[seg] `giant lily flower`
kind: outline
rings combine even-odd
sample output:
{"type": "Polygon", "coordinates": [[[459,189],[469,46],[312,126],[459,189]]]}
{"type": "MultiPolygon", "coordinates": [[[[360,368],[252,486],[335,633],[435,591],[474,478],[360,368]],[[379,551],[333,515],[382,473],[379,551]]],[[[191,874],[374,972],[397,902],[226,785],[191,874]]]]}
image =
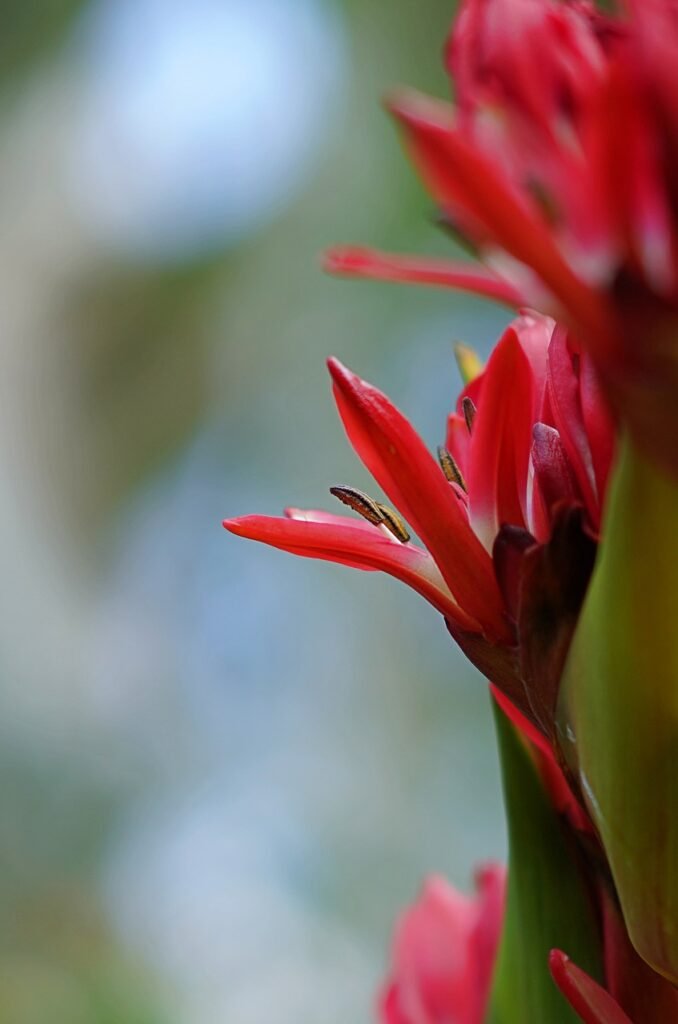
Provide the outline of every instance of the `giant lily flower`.
{"type": "Polygon", "coordinates": [[[613,429],[588,356],[551,319],[527,311],[508,328],[490,357],[486,369],[467,382],[448,421],[446,441],[436,461],[407,420],[382,393],[333,359],[328,362],[339,412],[353,447],[397,511],[349,487],[334,488],[335,495],[363,515],[363,520],[324,511],[288,509],[284,518],[255,515],[226,521],[229,531],[295,553],[391,574],[419,592],[445,617],[449,630],[474,663],[497,685],[507,699],[547,740],[552,738],[559,675],[591,570],[613,444],[613,429]],[[406,521],[422,543],[410,541],[406,521]]]}
{"type": "Polygon", "coordinates": [[[528,304],[548,311],[572,328],[593,357],[613,405],[643,449],[678,476],[678,263],[678,83],[674,69],[678,46],[678,10],[672,0],[628,0],[623,16],[605,16],[588,0],[465,0],[447,48],[446,63],[456,85],[455,107],[405,90],[393,94],[387,103],[403,129],[407,147],[446,224],[471,242],[487,269],[447,261],[394,257],[365,249],[335,249],[328,254],[328,268],[341,273],[461,287],[513,305],[528,304]]]}

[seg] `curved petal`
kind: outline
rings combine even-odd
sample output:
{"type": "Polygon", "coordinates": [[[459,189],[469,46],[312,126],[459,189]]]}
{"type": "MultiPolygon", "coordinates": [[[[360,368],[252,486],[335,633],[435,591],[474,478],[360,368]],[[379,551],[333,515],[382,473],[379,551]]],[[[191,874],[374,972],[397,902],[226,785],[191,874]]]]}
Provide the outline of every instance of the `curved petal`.
{"type": "Polygon", "coordinates": [[[481,295],[515,308],[523,303],[524,299],[514,287],[491,272],[475,264],[415,256],[396,255],[358,246],[339,246],[329,249],[324,255],[323,268],[330,273],[346,276],[453,288],[481,295]]]}
{"type": "Polygon", "coordinates": [[[536,378],[519,336],[520,320],[508,328],[492,353],[483,376],[482,392],[473,427],[466,471],[470,518],[474,529],[489,551],[502,524],[527,528],[529,515],[528,478],[532,440],[533,410],[544,386],[536,378]]]}
{"type": "Polygon", "coordinates": [[[330,359],[328,365],[333,379],[335,399],[347,434],[356,452],[394,504],[419,536],[433,557],[455,598],[468,615],[480,623],[487,636],[495,640],[510,639],[510,630],[504,617],[503,604],[489,555],[471,529],[464,506],[418,435],[406,419],[381,392],[344,367],[338,360],[330,359]]]}
{"type": "Polygon", "coordinates": [[[374,526],[327,513],[290,509],[286,518],[252,515],[224,521],[223,526],[233,534],[262,542],[297,555],[331,561],[366,570],[381,570],[404,582],[424,597],[444,616],[458,622],[468,629],[479,630],[478,623],[460,609],[454,600],[430,555],[414,544],[402,544],[374,526]]]}
{"type": "Polygon", "coordinates": [[[413,158],[426,184],[438,202],[466,214],[472,226],[487,238],[491,239],[537,273],[556,298],[572,313],[598,347],[607,346],[611,331],[611,315],[602,297],[575,274],[559,251],[548,228],[526,204],[525,198],[511,184],[498,165],[476,149],[454,129],[452,110],[449,106],[411,91],[402,90],[390,99],[389,108],[404,129],[413,158]]]}

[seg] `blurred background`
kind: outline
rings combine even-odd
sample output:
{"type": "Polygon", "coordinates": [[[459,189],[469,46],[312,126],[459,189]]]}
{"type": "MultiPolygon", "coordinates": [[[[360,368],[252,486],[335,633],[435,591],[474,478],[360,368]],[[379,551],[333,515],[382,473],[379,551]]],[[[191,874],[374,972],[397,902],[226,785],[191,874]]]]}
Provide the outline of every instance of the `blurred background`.
{"type": "Polygon", "coordinates": [[[437,614],[414,594],[382,576],[299,560],[224,534],[221,518],[251,511],[274,513],[287,504],[332,507],[327,488],[336,482],[371,488],[336,419],[323,361],[332,352],[389,392],[433,445],[442,438],[446,413],[459,387],[450,344],[460,337],[486,352],[506,319],[496,308],[449,293],[331,280],[319,271],[318,254],[328,243],[357,241],[403,251],[451,252],[378,104],[386,86],[405,81],[441,94],[448,89],[439,60],[453,5],[442,0],[1,0],[0,69],[0,512],[3,580],[0,622],[0,1020],[9,1024],[340,1024],[368,1021],[385,968],[392,922],[431,870],[467,887],[474,860],[504,854],[504,829],[486,686],[457,654],[437,614]]]}

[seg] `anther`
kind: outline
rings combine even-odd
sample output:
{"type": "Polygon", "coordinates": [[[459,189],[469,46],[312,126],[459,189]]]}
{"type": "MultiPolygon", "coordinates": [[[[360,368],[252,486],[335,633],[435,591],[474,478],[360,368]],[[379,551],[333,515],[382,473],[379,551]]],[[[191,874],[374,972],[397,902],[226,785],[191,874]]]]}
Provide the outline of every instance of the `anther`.
{"type": "Polygon", "coordinates": [[[377,503],[366,494],[356,488],[345,486],[334,486],[330,488],[330,493],[357,512],[369,522],[375,525],[380,525],[384,523],[384,517],[377,503]]]}
{"type": "Polygon", "coordinates": [[[473,425],[476,413],[476,406],[470,397],[466,396],[462,401],[462,408],[466,424],[469,434],[472,433],[473,425]]]}
{"type": "Polygon", "coordinates": [[[464,479],[458,465],[451,454],[448,449],[443,446],[438,446],[437,451],[439,463],[447,480],[456,484],[465,491],[468,491],[464,479]]]}
{"type": "Polygon", "coordinates": [[[410,535],[401,517],[391,508],[378,502],[375,502],[383,517],[383,523],[396,538],[402,543],[407,543],[410,539],[410,535]]]}
{"type": "Polygon", "coordinates": [[[366,494],[356,488],[345,486],[332,486],[329,492],[357,512],[364,518],[373,525],[387,528],[391,534],[402,543],[407,543],[410,539],[410,535],[401,517],[391,508],[371,498],[366,494]]]}

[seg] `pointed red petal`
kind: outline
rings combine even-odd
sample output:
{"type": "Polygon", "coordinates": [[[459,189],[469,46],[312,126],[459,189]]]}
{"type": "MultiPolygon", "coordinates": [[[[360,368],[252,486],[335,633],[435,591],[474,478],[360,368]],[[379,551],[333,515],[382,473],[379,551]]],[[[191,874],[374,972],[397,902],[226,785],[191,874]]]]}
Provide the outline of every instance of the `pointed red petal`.
{"type": "Polygon", "coordinates": [[[493,698],[507,717],[534,748],[534,752],[541,777],[552,804],[557,811],[565,816],[574,829],[581,832],[592,832],[591,824],[571,790],[560,767],[557,763],[550,743],[535,723],[532,710],[526,706],[524,711],[518,706],[521,699],[519,694],[517,700],[508,695],[506,691],[493,684],[491,690],[493,698]]]}
{"type": "Polygon", "coordinates": [[[236,535],[262,542],[297,555],[331,561],[366,570],[381,570],[404,582],[424,597],[447,618],[451,618],[467,629],[478,630],[479,624],[457,606],[432,558],[415,544],[403,544],[386,536],[380,529],[369,524],[322,512],[289,510],[287,518],[253,515],[227,520],[223,524],[225,528],[236,535]]]}
{"type": "Polygon", "coordinates": [[[550,971],[561,992],[586,1024],[634,1024],[608,993],[586,973],[574,964],[567,955],[558,949],[551,951],[549,958],[550,971]]]}
{"type": "Polygon", "coordinates": [[[600,344],[610,336],[610,314],[599,295],[576,275],[559,252],[550,232],[515,190],[497,164],[477,150],[454,129],[452,109],[446,105],[411,91],[402,91],[390,99],[389,107],[403,128],[414,160],[425,182],[439,203],[465,214],[484,234],[538,274],[553,294],[600,344]]]}
{"type": "Polygon", "coordinates": [[[338,246],[330,249],[324,255],[323,268],[330,273],[346,276],[453,288],[481,295],[515,308],[524,303],[524,297],[510,284],[484,268],[468,263],[386,253],[372,249],[354,246],[338,246]]]}
{"type": "Polygon", "coordinates": [[[504,617],[501,598],[489,555],[469,526],[465,509],[421,439],[407,420],[382,393],[344,367],[338,360],[330,359],[328,364],[333,380],[337,405],[348,436],[358,455],[397,508],[419,536],[437,564],[447,584],[458,602],[471,617],[481,623],[488,638],[509,640],[510,633],[504,617]]]}
{"type": "Polygon", "coordinates": [[[492,352],[482,379],[482,392],[472,431],[466,474],[469,502],[469,514],[474,530],[490,550],[502,523],[529,529],[529,514],[528,475],[534,410],[544,385],[537,377],[521,343],[516,327],[510,326],[492,352]]]}

